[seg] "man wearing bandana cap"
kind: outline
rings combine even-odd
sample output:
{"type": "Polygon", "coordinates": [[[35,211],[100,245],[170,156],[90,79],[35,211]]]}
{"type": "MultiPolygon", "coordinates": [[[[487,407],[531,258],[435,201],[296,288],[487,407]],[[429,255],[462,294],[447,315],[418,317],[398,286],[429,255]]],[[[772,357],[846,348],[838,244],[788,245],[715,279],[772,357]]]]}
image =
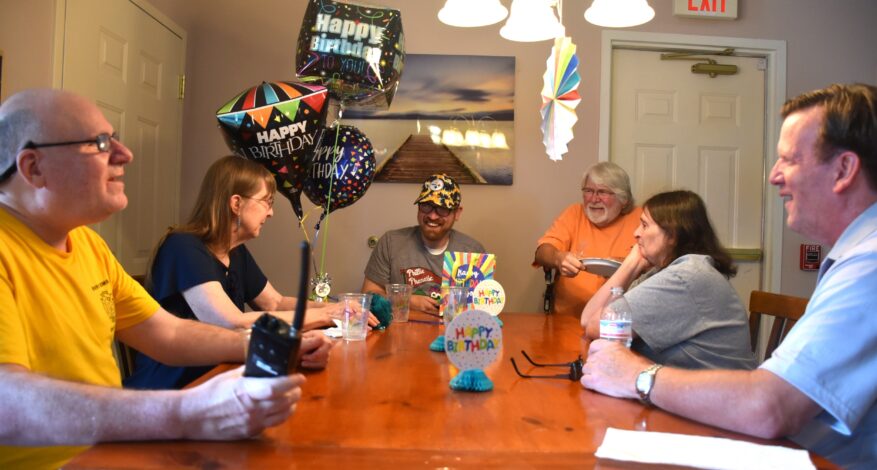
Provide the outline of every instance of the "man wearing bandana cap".
{"type": "Polygon", "coordinates": [[[454,179],[445,174],[433,174],[424,181],[420,194],[413,203],[417,206],[417,225],[389,231],[382,236],[373,251],[366,267],[362,291],[386,295],[385,285],[391,283],[406,283],[413,286],[414,294],[411,299],[410,309],[438,315],[438,294],[441,284],[441,274],[445,252],[486,252],[482,244],[470,237],[453,229],[455,222],[459,220],[462,210],[460,189],[454,179]]]}

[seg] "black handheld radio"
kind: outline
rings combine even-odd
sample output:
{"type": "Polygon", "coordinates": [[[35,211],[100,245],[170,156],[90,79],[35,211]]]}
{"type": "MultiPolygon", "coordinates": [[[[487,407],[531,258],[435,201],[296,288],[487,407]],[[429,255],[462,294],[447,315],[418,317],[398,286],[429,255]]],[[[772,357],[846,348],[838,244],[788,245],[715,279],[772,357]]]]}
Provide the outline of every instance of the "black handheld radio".
{"type": "Polygon", "coordinates": [[[245,368],[244,376],[251,377],[274,377],[293,373],[298,365],[300,354],[301,332],[307,303],[310,248],[308,242],[301,242],[301,258],[300,281],[296,307],[292,326],[282,320],[267,313],[260,316],[252,327],[245,368]]]}

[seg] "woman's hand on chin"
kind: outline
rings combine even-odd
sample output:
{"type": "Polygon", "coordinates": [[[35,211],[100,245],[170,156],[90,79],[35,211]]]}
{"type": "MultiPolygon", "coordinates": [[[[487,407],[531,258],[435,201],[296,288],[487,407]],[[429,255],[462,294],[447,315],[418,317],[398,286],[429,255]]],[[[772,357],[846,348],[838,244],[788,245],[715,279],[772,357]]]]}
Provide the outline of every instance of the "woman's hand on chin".
{"type": "Polygon", "coordinates": [[[644,257],[638,244],[634,244],[630,251],[624,260],[623,265],[629,266],[637,276],[653,267],[652,263],[644,257]]]}

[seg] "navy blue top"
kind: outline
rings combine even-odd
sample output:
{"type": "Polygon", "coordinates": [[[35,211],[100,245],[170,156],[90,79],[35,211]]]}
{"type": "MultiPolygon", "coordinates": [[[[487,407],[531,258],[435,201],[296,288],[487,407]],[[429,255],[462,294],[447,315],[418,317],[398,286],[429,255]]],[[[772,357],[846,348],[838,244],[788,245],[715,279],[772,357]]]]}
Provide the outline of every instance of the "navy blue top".
{"type": "MultiPolygon", "coordinates": [[[[168,236],[159,249],[152,266],[150,284],[147,289],[163,308],[181,318],[198,320],[181,293],[190,288],[207,282],[218,281],[232,302],[241,310],[265,289],[267,279],[245,246],[240,245],[229,252],[229,267],[219,261],[198,237],[185,233],[175,233],[168,236]]],[[[135,372],[123,381],[124,387],[147,389],[177,389],[185,386],[211,369],[212,365],[197,367],[174,367],[165,365],[140,352],[135,357],[135,372]]]]}

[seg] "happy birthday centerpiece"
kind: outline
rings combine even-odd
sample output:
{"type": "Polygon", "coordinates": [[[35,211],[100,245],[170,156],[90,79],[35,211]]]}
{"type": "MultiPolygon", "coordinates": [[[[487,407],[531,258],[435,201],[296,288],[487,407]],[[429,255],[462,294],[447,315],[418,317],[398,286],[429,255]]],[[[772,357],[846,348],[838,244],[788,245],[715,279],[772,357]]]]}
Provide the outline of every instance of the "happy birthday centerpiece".
{"type": "Polygon", "coordinates": [[[450,380],[450,388],[457,391],[473,391],[480,392],[492,390],[494,385],[482,370],[501,357],[503,340],[501,327],[495,316],[483,310],[469,310],[460,314],[448,324],[444,336],[446,353],[452,364],[458,368],[460,372],[450,380]]]}
{"type": "MultiPolygon", "coordinates": [[[[493,280],[495,268],[495,255],[486,253],[454,252],[445,252],[442,273],[442,296],[438,313],[443,317],[445,326],[452,320],[454,316],[460,312],[486,304],[483,300],[477,303],[473,296],[477,285],[486,280],[493,280]],[[463,300],[453,300],[449,303],[447,298],[449,294],[454,294],[453,287],[461,287],[463,300]],[[452,310],[449,317],[447,311],[450,304],[452,310]]],[[[444,336],[438,335],[429,346],[430,350],[437,352],[444,351],[444,336]]]]}

